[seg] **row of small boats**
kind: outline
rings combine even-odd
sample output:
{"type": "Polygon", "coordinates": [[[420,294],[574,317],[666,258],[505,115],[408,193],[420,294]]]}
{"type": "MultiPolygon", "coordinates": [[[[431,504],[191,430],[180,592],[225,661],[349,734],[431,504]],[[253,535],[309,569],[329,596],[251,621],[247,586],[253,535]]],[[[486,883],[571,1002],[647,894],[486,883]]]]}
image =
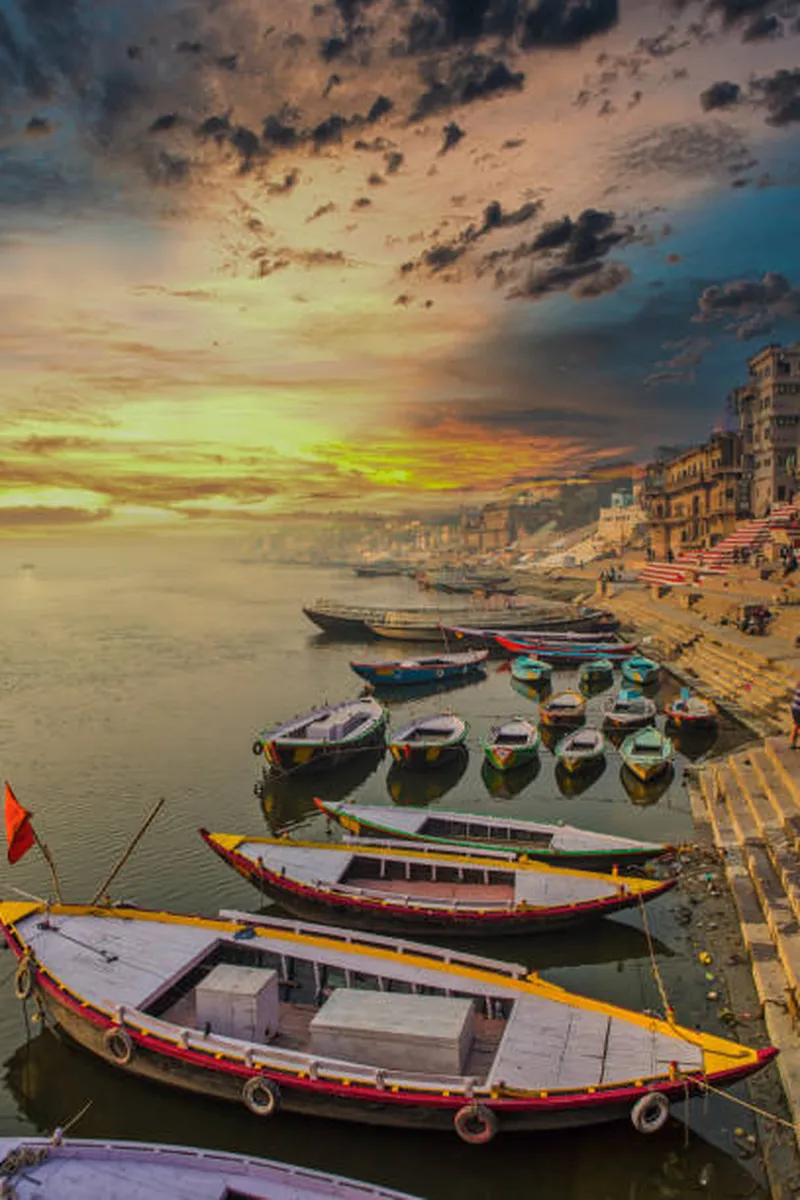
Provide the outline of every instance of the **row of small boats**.
{"type": "MultiPolygon", "coordinates": [[[[392,687],[449,681],[483,673],[489,653],[487,649],[388,660],[351,661],[351,669],[373,687],[392,687]]],[[[607,652],[584,660],[579,680],[590,687],[607,682],[613,675],[615,665],[619,665],[623,676],[629,683],[642,687],[658,681],[660,670],[659,663],[640,655],[632,654],[630,645],[623,645],[620,654],[613,657],[607,652]]],[[[528,685],[539,686],[550,682],[554,666],[559,664],[559,658],[539,658],[532,651],[537,647],[525,646],[526,652],[518,654],[510,664],[512,677],[528,685]]],[[[564,656],[564,662],[571,660],[571,656],[564,656]]],[[[508,646],[513,644],[501,638],[508,646]]]]}
{"type": "MultiPolygon", "coordinates": [[[[538,754],[541,740],[540,729],[532,722],[519,717],[493,728],[484,744],[485,757],[494,769],[505,772],[521,768],[538,754]]],[[[649,725],[628,735],[621,743],[619,751],[623,764],[638,778],[646,783],[668,769],[673,757],[673,744],[670,738],[654,727],[649,725]]],[[[560,766],[570,774],[590,769],[603,763],[609,747],[605,734],[599,729],[584,727],[570,731],[555,744],[553,753],[560,766]]],[[[570,697],[568,692],[561,696],[570,697]]]]}
{"type": "MultiPolygon", "coordinates": [[[[615,666],[619,666],[623,677],[630,683],[639,687],[645,687],[658,681],[661,669],[658,663],[641,655],[632,654],[630,648],[626,646],[623,653],[615,657],[606,653],[584,660],[579,677],[581,684],[591,687],[607,683],[613,676],[615,666]]],[[[550,682],[554,666],[560,665],[558,660],[540,656],[531,652],[534,648],[525,646],[523,651],[512,660],[510,669],[513,678],[532,686],[540,686],[550,682]]],[[[524,644],[514,643],[518,647],[524,644]]]]}

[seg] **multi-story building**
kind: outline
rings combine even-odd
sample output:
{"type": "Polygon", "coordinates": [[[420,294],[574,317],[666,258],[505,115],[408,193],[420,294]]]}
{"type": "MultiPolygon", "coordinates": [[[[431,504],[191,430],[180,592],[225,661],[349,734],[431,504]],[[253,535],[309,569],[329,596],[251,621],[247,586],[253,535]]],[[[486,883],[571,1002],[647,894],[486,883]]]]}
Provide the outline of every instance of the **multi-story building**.
{"type": "Polygon", "coordinates": [[[729,405],[738,420],[741,435],[744,478],[749,486],[753,516],[760,517],[766,515],[773,504],[792,500],[797,490],[798,468],[798,449],[800,445],[800,343],[788,348],[769,344],[748,360],[749,378],[745,386],[735,389],[729,399],[729,405]]]}
{"type": "Polygon", "coordinates": [[[738,519],[748,515],[748,496],[742,485],[741,440],[738,434],[730,432],[715,432],[706,444],[688,449],[671,458],[654,462],[647,467],[642,492],[643,502],[647,515],[650,548],[657,559],[664,559],[690,548],[709,548],[732,532],[738,519]]]}

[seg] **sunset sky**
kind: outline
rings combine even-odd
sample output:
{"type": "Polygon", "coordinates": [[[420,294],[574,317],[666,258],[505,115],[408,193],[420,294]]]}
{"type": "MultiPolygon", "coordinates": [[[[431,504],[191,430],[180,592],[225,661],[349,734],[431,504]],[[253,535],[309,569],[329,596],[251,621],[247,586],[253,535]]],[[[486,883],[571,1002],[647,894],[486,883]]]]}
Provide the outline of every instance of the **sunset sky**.
{"type": "Polygon", "coordinates": [[[3,258],[0,397],[0,531],[208,526],[300,512],[388,512],[483,503],[509,484],[644,460],[658,443],[699,440],[724,419],[725,396],[762,343],[800,339],[800,0],[340,0],[315,4],[269,0],[0,0],[0,252],[3,258]]]}

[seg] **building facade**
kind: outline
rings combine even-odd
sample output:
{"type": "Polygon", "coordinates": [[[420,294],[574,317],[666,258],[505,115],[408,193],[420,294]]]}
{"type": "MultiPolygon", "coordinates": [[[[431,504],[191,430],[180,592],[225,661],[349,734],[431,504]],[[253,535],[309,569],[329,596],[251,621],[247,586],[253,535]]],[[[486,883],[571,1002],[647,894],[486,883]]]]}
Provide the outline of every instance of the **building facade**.
{"type": "Polygon", "coordinates": [[[689,448],[671,459],[653,462],[647,469],[642,490],[643,503],[647,515],[649,546],[655,558],[666,559],[688,549],[709,548],[727,536],[735,528],[737,520],[749,515],[749,496],[743,483],[741,437],[734,432],[717,432],[703,445],[689,448]]]}
{"type": "Polygon", "coordinates": [[[753,516],[764,517],[772,505],[792,500],[797,490],[798,470],[798,449],[800,445],[800,343],[787,348],[776,345],[766,346],[748,361],[749,378],[746,385],[734,390],[728,403],[738,423],[741,437],[743,476],[749,488],[753,516]]]}

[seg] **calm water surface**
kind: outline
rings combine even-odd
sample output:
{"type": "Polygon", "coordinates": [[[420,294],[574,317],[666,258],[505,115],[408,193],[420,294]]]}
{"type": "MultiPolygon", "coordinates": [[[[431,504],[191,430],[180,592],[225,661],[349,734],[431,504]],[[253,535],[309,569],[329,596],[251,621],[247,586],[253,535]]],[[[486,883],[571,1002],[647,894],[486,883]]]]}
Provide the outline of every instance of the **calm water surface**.
{"type": "MultiPolygon", "coordinates": [[[[418,804],[572,822],[630,837],[677,841],[692,837],[692,823],[682,775],[687,759],[709,752],[706,744],[684,746],[668,786],[649,790],[624,787],[617,754],[581,794],[567,794],[547,751],[538,769],[510,783],[483,771],[478,741],[495,721],[520,713],[536,715],[535,696],[513,690],[507,670],[493,662],[485,679],[438,695],[391,697],[392,721],[451,707],[471,723],[469,762],[458,770],[411,779],[391,770],[388,756],[322,778],[267,784],[255,795],[262,771],[250,748],[258,730],[319,703],[356,695],[361,683],[347,666],[351,657],[397,657],[411,648],[395,643],[341,643],[316,633],[300,606],[320,595],[367,603],[425,603],[410,580],[358,580],[350,571],[247,563],[240,544],[164,541],[67,544],[6,542],[0,553],[1,768],[56,858],[68,900],[87,901],[155,800],[163,794],[168,804],[117,881],[116,896],[154,907],[213,914],[221,907],[256,908],[257,893],[202,846],[196,827],[255,833],[294,827],[311,836],[327,836],[313,805],[314,794],[375,804],[418,804]]],[[[561,1200],[637,1200],[655,1196],[766,1197],[753,1165],[738,1158],[731,1132],[748,1121],[727,1101],[691,1104],[688,1131],[679,1119],[655,1137],[642,1137],[625,1123],[570,1133],[498,1138],[490,1147],[472,1148],[451,1137],[301,1119],[285,1114],[266,1124],[244,1111],[134,1081],[26,1022],[10,983],[12,959],[0,955],[0,1134],[53,1129],[92,1102],[75,1133],[185,1142],[268,1155],[396,1186],[435,1200],[456,1195],[466,1200],[534,1191],[561,1200]]],[[[634,914],[558,935],[481,942],[481,952],[527,963],[568,988],[635,1008],[658,1007],[658,998],[639,916],[634,914]]],[[[677,917],[681,899],[673,893],[647,907],[659,965],[680,1020],[723,1033],[703,970],[677,917]]],[[[44,895],[49,883],[40,859],[33,851],[20,865],[4,868],[3,895],[17,888],[44,895]]],[[[742,734],[729,725],[716,745],[734,745],[742,734]]],[[[555,689],[576,684],[574,671],[556,677],[555,689]]],[[[590,720],[602,704],[602,694],[589,701],[590,720]]]]}

